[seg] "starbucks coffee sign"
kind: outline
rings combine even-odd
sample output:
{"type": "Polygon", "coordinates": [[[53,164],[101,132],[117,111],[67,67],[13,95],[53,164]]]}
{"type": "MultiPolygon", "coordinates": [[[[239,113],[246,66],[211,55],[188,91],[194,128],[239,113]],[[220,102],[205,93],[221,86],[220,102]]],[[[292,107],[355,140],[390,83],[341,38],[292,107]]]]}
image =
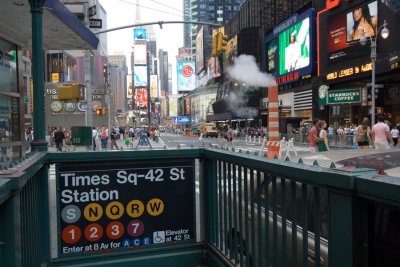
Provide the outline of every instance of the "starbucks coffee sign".
{"type": "Polygon", "coordinates": [[[355,103],[360,103],[361,101],[361,96],[360,89],[348,89],[344,90],[336,90],[328,91],[328,104],[336,104],[355,103]]]}

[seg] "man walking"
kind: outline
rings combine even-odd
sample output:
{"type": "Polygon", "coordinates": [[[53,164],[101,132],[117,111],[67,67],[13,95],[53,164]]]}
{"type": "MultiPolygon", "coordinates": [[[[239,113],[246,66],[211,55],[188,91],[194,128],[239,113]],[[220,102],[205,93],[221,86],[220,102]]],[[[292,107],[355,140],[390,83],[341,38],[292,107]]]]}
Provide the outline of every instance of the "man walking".
{"type": "Polygon", "coordinates": [[[56,146],[57,151],[62,151],[63,142],[64,138],[64,134],[61,129],[61,127],[59,127],[54,134],[54,139],[56,146]]]}
{"type": "Polygon", "coordinates": [[[372,128],[372,139],[374,143],[375,149],[382,150],[386,150],[390,149],[390,144],[393,144],[393,140],[391,135],[390,133],[390,129],[388,125],[384,123],[384,116],[379,114],[377,119],[378,121],[372,128]]]}

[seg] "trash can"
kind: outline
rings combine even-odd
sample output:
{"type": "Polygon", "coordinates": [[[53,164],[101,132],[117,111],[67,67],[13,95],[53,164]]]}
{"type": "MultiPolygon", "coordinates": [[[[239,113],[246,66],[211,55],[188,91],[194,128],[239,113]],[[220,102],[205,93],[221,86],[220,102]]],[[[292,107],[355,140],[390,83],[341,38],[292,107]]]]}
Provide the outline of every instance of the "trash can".
{"type": "Polygon", "coordinates": [[[92,146],[92,128],[88,126],[72,126],[71,129],[71,141],[72,145],[81,146],[92,146]]]}

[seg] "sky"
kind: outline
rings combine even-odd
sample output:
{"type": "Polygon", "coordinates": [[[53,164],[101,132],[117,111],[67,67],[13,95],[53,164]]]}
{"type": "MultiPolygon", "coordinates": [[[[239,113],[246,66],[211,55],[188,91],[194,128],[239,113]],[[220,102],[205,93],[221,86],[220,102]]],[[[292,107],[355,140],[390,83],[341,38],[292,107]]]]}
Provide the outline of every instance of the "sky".
{"type": "MultiPolygon", "coordinates": [[[[183,20],[183,0],[139,0],[140,10],[140,19],[142,23],[147,22],[172,21],[183,20]]],[[[172,77],[173,93],[177,93],[176,68],[176,56],[178,52],[178,48],[183,46],[183,24],[166,24],[162,29],[157,25],[153,26],[155,33],[157,44],[157,54],[159,49],[168,50],[168,60],[172,65],[172,77]]],[[[135,24],[136,20],[135,16],[137,7],[135,0],[100,0],[101,4],[107,13],[107,27],[108,29],[135,24]]],[[[109,32],[107,38],[108,54],[111,55],[121,52],[127,57],[127,64],[130,72],[130,56],[132,51],[133,41],[133,28],[129,28],[121,30],[109,32]]]]}

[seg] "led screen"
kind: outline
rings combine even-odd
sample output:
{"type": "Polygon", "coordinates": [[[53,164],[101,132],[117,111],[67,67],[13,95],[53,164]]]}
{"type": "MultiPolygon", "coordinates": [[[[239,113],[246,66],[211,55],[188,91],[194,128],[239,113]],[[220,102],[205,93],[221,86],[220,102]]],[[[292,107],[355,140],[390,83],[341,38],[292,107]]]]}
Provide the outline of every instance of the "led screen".
{"type": "Polygon", "coordinates": [[[195,87],[195,72],[194,74],[195,68],[195,63],[193,62],[183,62],[179,61],[181,62],[177,62],[177,75],[178,91],[190,91],[194,89],[195,87]]]}
{"type": "Polygon", "coordinates": [[[301,79],[305,75],[312,73],[313,69],[314,55],[314,46],[315,26],[314,9],[310,9],[301,14],[295,14],[275,27],[271,34],[267,35],[265,39],[266,59],[267,64],[266,71],[276,77],[276,81],[279,85],[301,79]]]}
{"type": "Polygon", "coordinates": [[[310,62],[310,18],[306,18],[293,26],[282,32],[279,36],[279,74],[281,75],[309,66],[310,62]]]}
{"type": "Polygon", "coordinates": [[[347,42],[358,42],[361,37],[374,37],[377,31],[378,13],[378,6],[377,1],[371,3],[360,6],[347,13],[346,17],[347,27],[347,39],[346,37],[347,42]]]}
{"type": "Polygon", "coordinates": [[[147,108],[148,104],[148,97],[147,88],[135,88],[135,104],[137,108],[147,108]]]}
{"type": "Polygon", "coordinates": [[[138,65],[143,64],[147,64],[147,55],[146,50],[147,52],[147,48],[146,44],[134,44],[133,48],[134,52],[134,62],[135,66],[137,63],[138,65]]]}
{"type": "Polygon", "coordinates": [[[134,38],[135,42],[137,40],[146,40],[146,29],[140,28],[135,28],[134,31],[134,38]]]}
{"type": "Polygon", "coordinates": [[[146,87],[147,85],[147,66],[141,66],[135,65],[134,68],[134,86],[137,87],[146,87]]]}

